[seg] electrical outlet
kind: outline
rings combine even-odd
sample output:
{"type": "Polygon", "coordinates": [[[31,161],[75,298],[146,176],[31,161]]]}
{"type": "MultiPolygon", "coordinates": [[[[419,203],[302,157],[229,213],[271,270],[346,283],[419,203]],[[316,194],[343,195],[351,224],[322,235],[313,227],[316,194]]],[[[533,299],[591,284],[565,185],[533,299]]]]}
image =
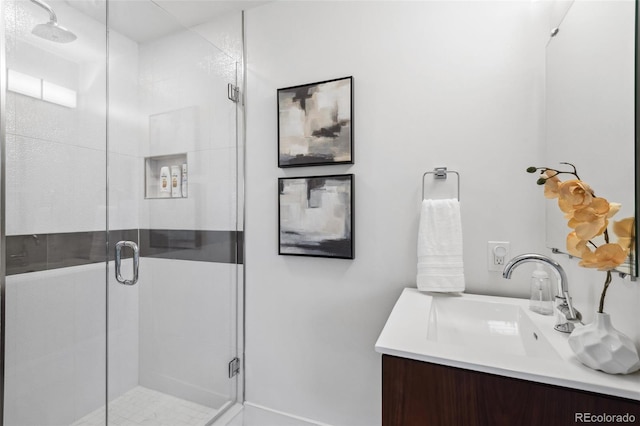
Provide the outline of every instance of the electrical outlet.
{"type": "Polygon", "coordinates": [[[505,265],[510,258],[509,254],[510,252],[510,242],[493,241],[489,241],[487,245],[487,266],[489,271],[503,271],[505,265]]]}

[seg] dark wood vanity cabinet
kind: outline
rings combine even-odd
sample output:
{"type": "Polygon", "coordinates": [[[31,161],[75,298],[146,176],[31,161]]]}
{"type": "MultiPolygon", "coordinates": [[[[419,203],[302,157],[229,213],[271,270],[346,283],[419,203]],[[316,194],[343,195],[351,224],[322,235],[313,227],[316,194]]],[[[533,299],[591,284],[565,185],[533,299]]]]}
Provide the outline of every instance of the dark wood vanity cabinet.
{"type": "MultiPolygon", "coordinates": [[[[382,355],[382,426],[559,426],[583,424],[640,424],[640,401],[625,399],[479,372],[391,356],[382,355]],[[620,416],[636,420],[624,422],[622,417],[608,417],[602,422],[594,422],[599,415],[620,416]]],[[[640,379],[638,385],[640,391],[640,379]]]]}

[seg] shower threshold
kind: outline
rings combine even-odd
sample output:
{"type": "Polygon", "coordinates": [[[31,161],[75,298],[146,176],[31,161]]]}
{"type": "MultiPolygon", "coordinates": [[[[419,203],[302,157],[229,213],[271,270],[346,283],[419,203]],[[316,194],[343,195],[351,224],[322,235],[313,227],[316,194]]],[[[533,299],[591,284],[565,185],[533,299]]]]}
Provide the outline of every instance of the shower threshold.
{"type": "MultiPolygon", "coordinates": [[[[204,426],[218,413],[217,409],[185,400],[150,389],[138,385],[109,403],[109,426],[204,426]]],[[[105,408],[101,407],[76,421],[70,426],[93,426],[104,425],[105,408]]]]}

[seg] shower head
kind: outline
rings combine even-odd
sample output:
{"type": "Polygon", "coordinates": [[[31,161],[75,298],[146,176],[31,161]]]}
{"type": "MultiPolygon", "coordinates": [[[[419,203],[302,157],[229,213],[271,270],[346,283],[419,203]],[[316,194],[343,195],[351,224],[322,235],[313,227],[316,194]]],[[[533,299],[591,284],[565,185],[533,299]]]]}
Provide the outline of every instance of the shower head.
{"type": "Polygon", "coordinates": [[[33,29],[31,33],[37,36],[51,41],[62,43],[68,43],[73,41],[78,38],[70,31],[54,22],[47,22],[49,23],[40,24],[36,25],[33,29]]]}
{"type": "Polygon", "coordinates": [[[48,23],[40,24],[36,25],[33,29],[31,33],[37,36],[52,41],[62,43],[68,43],[77,39],[77,36],[67,29],[59,25],[58,24],[56,15],[52,8],[47,4],[40,0],[29,0],[33,3],[44,9],[49,13],[50,19],[48,23]]]}

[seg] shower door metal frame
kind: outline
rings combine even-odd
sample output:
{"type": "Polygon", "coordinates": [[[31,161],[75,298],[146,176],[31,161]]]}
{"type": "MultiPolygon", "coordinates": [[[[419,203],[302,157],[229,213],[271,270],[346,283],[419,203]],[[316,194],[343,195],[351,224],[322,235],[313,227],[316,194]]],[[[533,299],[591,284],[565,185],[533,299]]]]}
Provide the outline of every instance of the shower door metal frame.
{"type": "Polygon", "coordinates": [[[109,53],[110,41],[110,0],[105,0],[105,207],[105,290],[105,338],[104,342],[105,348],[104,383],[105,419],[105,425],[109,425],[109,345],[110,341],[109,336],[109,272],[109,249],[110,245],[109,230],[109,209],[110,205],[109,200],[109,176],[110,178],[109,170],[110,162],[109,147],[110,133],[109,135],[110,101],[109,95],[110,87],[110,57],[109,53]]]}
{"type": "Polygon", "coordinates": [[[6,320],[5,310],[6,304],[6,226],[5,214],[6,200],[5,194],[6,182],[6,104],[7,74],[5,27],[5,7],[0,4],[0,426],[4,425],[5,376],[6,320]]]}

